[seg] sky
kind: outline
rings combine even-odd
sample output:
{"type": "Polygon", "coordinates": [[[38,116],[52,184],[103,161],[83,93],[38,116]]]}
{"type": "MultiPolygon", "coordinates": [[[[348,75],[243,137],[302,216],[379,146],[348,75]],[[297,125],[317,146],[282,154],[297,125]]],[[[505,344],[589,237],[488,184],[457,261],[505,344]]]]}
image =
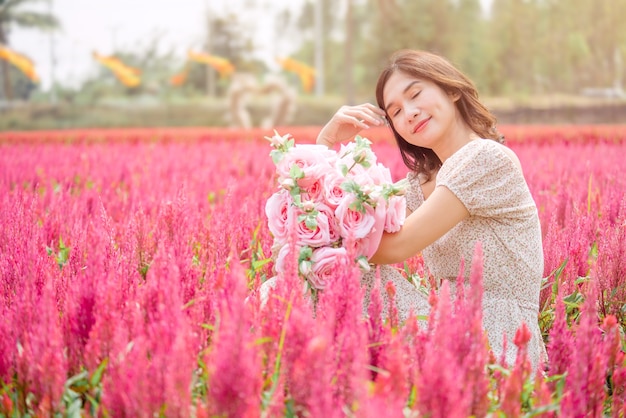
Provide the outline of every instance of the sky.
{"type": "Polygon", "coordinates": [[[256,57],[265,61],[270,68],[276,64],[276,57],[289,55],[294,47],[285,39],[276,39],[273,22],[269,19],[277,10],[287,8],[298,12],[305,0],[83,0],[44,0],[28,6],[30,10],[51,10],[60,20],[62,29],[52,35],[36,30],[11,28],[10,36],[11,48],[29,57],[35,64],[43,90],[48,90],[53,78],[64,85],[78,87],[81,82],[97,73],[99,64],[92,57],[93,51],[106,56],[117,49],[136,50],[149,45],[156,35],[160,38],[160,47],[163,52],[172,50],[183,66],[187,49],[201,50],[206,37],[205,24],[207,14],[218,12],[220,16],[230,12],[239,14],[244,25],[252,31],[257,48],[256,57]],[[54,55],[56,65],[52,65],[54,55]]]}
{"type": "MultiPolygon", "coordinates": [[[[52,12],[60,20],[62,29],[52,34],[30,29],[11,28],[10,37],[11,48],[27,56],[34,62],[44,90],[48,89],[53,77],[64,85],[77,86],[84,80],[97,73],[99,64],[93,59],[92,53],[97,52],[102,55],[107,55],[118,49],[138,51],[149,45],[157,35],[160,40],[159,47],[162,52],[173,51],[182,66],[188,49],[201,51],[206,38],[205,25],[207,14],[219,11],[220,16],[229,12],[239,13],[244,24],[255,32],[255,41],[259,46],[257,55],[271,66],[276,62],[276,56],[284,56],[293,52],[285,42],[275,42],[273,25],[263,24],[259,16],[269,17],[280,7],[289,7],[297,11],[303,0],[177,0],[52,0],[52,12]],[[51,66],[53,55],[57,65],[51,66]]],[[[50,6],[46,0],[29,5],[28,10],[47,11],[50,6]]]]}

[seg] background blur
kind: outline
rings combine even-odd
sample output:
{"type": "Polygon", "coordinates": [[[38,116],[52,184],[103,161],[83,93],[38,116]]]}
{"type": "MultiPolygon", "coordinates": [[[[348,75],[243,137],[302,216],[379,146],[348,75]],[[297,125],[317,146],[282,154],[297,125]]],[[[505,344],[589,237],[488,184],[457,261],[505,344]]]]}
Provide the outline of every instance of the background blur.
{"type": "Polygon", "coordinates": [[[374,101],[373,92],[378,72],[392,51],[402,48],[423,49],[443,54],[474,80],[483,99],[503,123],[623,123],[626,119],[626,95],[623,89],[626,70],[626,0],[214,0],[0,0],[0,130],[143,126],[199,126],[322,125],[341,104],[374,101]],[[282,112],[282,119],[272,115],[282,112]]]}

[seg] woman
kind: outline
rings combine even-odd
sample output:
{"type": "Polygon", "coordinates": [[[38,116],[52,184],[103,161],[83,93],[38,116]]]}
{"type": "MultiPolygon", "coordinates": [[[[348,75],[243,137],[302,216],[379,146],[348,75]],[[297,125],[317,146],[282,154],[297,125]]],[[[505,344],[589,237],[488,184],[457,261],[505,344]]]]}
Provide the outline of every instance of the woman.
{"type": "MultiPolygon", "coordinates": [[[[516,330],[525,322],[533,335],[528,347],[530,359],[535,367],[545,360],[545,349],[538,324],[539,295],[543,269],[543,254],[540,225],[536,206],[525,181],[520,163],[513,151],[501,144],[502,137],[495,128],[495,118],[478,99],[477,91],[471,81],[442,57],[424,51],[402,50],[393,55],[388,66],[381,72],[376,89],[377,107],[370,104],[342,107],[320,132],[316,142],[330,146],[352,138],[363,129],[388,123],[399,146],[403,160],[411,171],[408,176],[411,187],[406,199],[409,212],[401,231],[384,235],[380,245],[370,262],[377,264],[391,264],[401,262],[421,252],[427,269],[436,279],[456,281],[462,259],[466,261],[465,278],[469,276],[476,241],[481,241],[484,255],[484,271],[483,324],[495,355],[500,357],[503,347],[503,333],[507,336],[506,362],[513,364],[517,349],[512,343],[516,330]]],[[[382,281],[391,280],[402,287],[397,291],[398,307],[405,317],[411,311],[421,313],[428,309],[427,300],[392,268],[381,268],[382,281]]],[[[373,280],[370,274],[365,279],[369,286],[373,280]]]]}

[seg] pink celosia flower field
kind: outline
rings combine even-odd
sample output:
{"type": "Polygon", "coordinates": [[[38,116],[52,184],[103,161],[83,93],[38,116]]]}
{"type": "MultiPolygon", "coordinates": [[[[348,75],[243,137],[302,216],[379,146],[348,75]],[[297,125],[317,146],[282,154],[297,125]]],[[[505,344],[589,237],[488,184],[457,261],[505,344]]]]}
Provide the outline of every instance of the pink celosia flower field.
{"type": "MultiPolygon", "coordinates": [[[[522,327],[512,342],[520,348],[516,364],[508,365],[490,355],[481,327],[481,268],[474,268],[470,287],[457,290],[466,296],[450,303],[448,284],[430,294],[433,311],[426,325],[419,317],[400,324],[395,309],[381,317],[383,293],[394,299],[395,288],[375,286],[368,318],[363,318],[358,267],[346,265],[318,296],[317,305],[302,297],[302,283],[288,261],[283,282],[263,306],[257,289],[272,273],[271,238],[265,216],[265,201],[277,190],[266,132],[206,129],[98,130],[0,133],[0,416],[46,416],[80,414],[84,416],[247,417],[414,417],[521,416],[626,416],[626,166],[626,128],[609,126],[505,127],[501,129],[522,162],[528,183],[538,206],[544,235],[546,285],[542,292],[540,321],[551,360],[545,372],[533,370],[523,353],[530,334],[522,327]]],[[[374,129],[362,135],[372,140],[378,160],[390,168],[395,181],[407,173],[387,131],[374,129]]],[[[279,133],[290,133],[300,142],[312,142],[319,128],[285,127],[279,133]]],[[[426,284],[419,255],[403,266],[408,274],[426,284]]],[[[477,246],[475,258],[479,266],[483,253],[477,246]]]]}

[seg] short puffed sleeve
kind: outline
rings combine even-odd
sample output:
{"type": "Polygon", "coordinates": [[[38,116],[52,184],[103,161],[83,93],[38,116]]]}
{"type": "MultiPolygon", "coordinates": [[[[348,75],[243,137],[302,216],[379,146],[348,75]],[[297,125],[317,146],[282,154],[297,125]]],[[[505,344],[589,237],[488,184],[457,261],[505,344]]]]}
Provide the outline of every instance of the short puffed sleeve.
{"type": "Polygon", "coordinates": [[[446,187],[462,202],[471,216],[492,217],[515,217],[535,206],[522,172],[505,151],[504,146],[494,141],[486,139],[477,139],[467,144],[446,160],[438,173],[436,183],[438,187],[446,187]]]}

